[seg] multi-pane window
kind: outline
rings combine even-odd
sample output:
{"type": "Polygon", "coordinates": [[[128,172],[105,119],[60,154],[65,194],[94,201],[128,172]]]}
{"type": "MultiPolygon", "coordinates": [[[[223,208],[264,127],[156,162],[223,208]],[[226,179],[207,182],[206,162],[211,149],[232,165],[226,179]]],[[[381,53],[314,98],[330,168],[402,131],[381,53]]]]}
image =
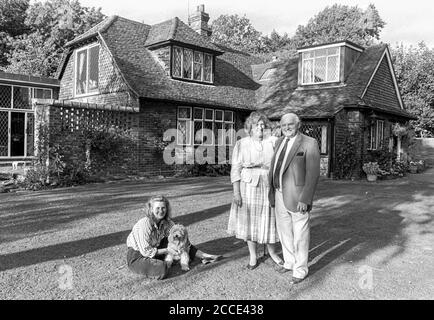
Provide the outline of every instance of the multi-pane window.
{"type": "Polygon", "coordinates": [[[232,145],[234,140],[234,116],[232,111],[193,107],[178,107],[177,138],[177,143],[180,145],[200,145],[209,146],[216,145],[221,146],[228,145],[232,145]],[[227,131],[231,129],[233,131],[227,131]]]}
{"type": "Polygon", "coordinates": [[[381,149],[383,147],[384,135],[384,121],[382,120],[377,120],[371,125],[370,130],[370,149],[373,150],[381,149]]]}
{"type": "Polygon", "coordinates": [[[319,83],[334,82],[339,81],[339,74],[340,50],[339,46],[334,48],[318,49],[302,53],[302,84],[314,84],[319,83]]]}
{"type": "Polygon", "coordinates": [[[213,81],[213,70],[212,66],[213,60],[211,54],[205,53],[200,51],[196,51],[191,49],[174,46],[173,48],[172,61],[172,76],[176,78],[212,83],[213,81]]]}
{"type": "Polygon", "coordinates": [[[98,92],[99,66],[99,52],[100,48],[99,45],[94,45],[78,50],[76,53],[75,83],[75,95],[83,95],[98,92]]]}
{"type": "Polygon", "coordinates": [[[32,108],[31,99],[35,98],[44,99],[52,99],[52,89],[36,88],[25,86],[0,85],[0,157],[25,157],[34,155],[34,112],[32,108]]]}
{"type": "Polygon", "coordinates": [[[320,151],[322,155],[328,154],[327,133],[327,125],[319,124],[313,124],[305,123],[301,125],[300,131],[306,135],[314,138],[317,140],[320,151]]]}

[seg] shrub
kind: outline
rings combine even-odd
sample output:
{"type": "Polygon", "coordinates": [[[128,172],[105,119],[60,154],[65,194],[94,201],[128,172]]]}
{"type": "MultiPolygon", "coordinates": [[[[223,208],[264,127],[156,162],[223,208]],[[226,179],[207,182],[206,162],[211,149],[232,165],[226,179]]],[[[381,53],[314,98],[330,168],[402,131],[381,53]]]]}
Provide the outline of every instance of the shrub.
{"type": "Polygon", "coordinates": [[[339,179],[348,179],[352,178],[355,171],[359,163],[356,156],[356,143],[353,137],[347,136],[342,145],[337,148],[336,153],[336,164],[335,177],[339,179]]]}
{"type": "Polygon", "coordinates": [[[380,168],[377,162],[367,162],[369,163],[364,163],[362,168],[365,173],[371,175],[377,175],[377,174],[380,170],[380,168]]]}

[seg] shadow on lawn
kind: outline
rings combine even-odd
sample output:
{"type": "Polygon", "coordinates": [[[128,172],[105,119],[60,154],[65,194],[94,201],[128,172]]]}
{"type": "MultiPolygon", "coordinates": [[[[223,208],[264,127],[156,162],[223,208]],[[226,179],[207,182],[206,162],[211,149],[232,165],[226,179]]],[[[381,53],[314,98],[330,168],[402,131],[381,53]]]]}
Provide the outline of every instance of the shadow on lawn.
{"type": "MultiPolygon", "coordinates": [[[[90,238],[53,245],[10,254],[0,255],[0,272],[3,271],[16,268],[40,263],[48,261],[80,256],[91,252],[123,244],[124,245],[131,229],[90,238]]],[[[176,217],[173,220],[186,226],[223,214],[229,210],[231,204],[227,204],[204,210],[176,217]]]]}
{"type": "Polygon", "coordinates": [[[0,204],[0,243],[18,240],[36,232],[41,232],[53,229],[64,224],[102,214],[107,214],[125,211],[137,210],[141,208],[150,196],[157,194],[165,194],[172,200],[193,196],[220,193],[230,191],[232,187],[220,179],[217,183],[211,183],[209,179],[201,179],[192,186],[189,178],[181,181],[153,182],[152,184],[144,183],[102,184],[72,188],[29,193],[25,195],[8,195],[3,198],[0,204]]]}

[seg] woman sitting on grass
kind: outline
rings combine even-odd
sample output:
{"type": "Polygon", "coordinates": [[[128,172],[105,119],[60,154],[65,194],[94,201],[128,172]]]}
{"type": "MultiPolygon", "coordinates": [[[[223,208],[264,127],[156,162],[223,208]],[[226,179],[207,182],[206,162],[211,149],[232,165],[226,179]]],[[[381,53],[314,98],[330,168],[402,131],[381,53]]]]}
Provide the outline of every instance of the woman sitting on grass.
{"type": "MultiPolygon", "coordinates": [[[[170,266],[164,260],[167,253],[172,249],[168,248],[168,237],[171,227],[175,224],[171,219],[171,209],[170,204],[166,197],[162,196],[154,196],[145,204],[145,216],[136,223],[133,228],[127,239],[128,252],[127,253],[127,262],[129,269],[136,273],[150,278],[159,279],[164,279],[167,275],[170,266]]],[[[203,263],[214,262],[222,256],[208,254],[201,251],[191,244],[189,254],[191,261],[197,256],[201,259],[203,263]]],[[[175,251],[170,253],[177,254],[175,251]]]]}

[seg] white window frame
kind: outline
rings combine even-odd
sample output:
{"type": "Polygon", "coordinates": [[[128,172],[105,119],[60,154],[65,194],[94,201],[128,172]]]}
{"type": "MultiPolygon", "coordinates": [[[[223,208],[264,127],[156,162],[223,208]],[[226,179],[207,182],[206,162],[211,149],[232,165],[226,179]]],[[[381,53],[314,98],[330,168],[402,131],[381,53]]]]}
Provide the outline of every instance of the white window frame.
{"type": "Polygon", "coordinates": [[[384,142],[384,120],[377,120],[371,125],[370,130],[370,146],[369,150],[377,150],[382,147],[382,143],[384,142]],[[375,133],[375,138],[373,137],[373,133],[375,133]]]}
{"type": "Polygon", "coordinates": [[[194,107],[178,106],[177,111],[177,135],[176,139],[177,145],[182,146],[233,146],[234,142],[234,135],[229,136],[230,142],[226,145],[226,140],[220,141],[218,133],[214,134],[216,123],[221,123],[224,130],[225,130],[225,124],[231,124],[231,126],[235,131],[235,117],[234,112],[230,110],[212,109],[208,108],[194,107]],[[204,135],[202,131],[202,143],[198,144],[194,142],[196,135],[194,123],[196,122],[202,122],[202,130],[205,128],[205,122],[212,123],[212,130],[213,134],[211,143],[203,143],[204,135]],[[179,133],[180,131],[178,125],[180,121],[187,121],[187,125],[189,125],[190,135],[186,137],[186,142],[181,144],[179,133]],[[180,109],[185,109],[190,109],[190,118],[180,118],[180,109]],[[202,109],[202,119],[196,118],[195,119],[194,112],[195,109],[202,109]],[[231,121],[225,121],[225,112],[231,114],[231,121]],[[216,120],[216,113],[221,111],[222,115],[222,120],[216,120]],[[212,111],[212,119],[206,118],[206,111],[212,111]]]}
{"type": "Polygon", "coordinates": [[[178,46],[173,46],[172,50],[172,54],[171,73],[173,78],[187,80],[195,82],[209,83],[212,84],[214,79],[213,57],[211,54],[200,51],[178,46]],[[192,54],[191,77],[189,78],[183,76],[184,64],[184,50],[191,50],[192,54]],[[202,57],[202,63],[201,80],[194,79],[194,64],[195,66],[194,57],[195,53],[200,53],[202,57]],[[174,73],[175,63],[175,52],[176,52],[175,48],[180,49],[181,54],[180,63],[180,76],[176,76],[174,73]],[[205,55],[210,57],[211,64],[210,69],[211,67],[210,81],[205,81],[205,55]]]}
{"type": "Polygon", "coordinates": [[[307,51],[302,52],[302,57],[301,80],[301,84],[304,85],[322,84],[327,83],[332,83],[339,82],[340,74],[340,65],[341,47],[331,47],[331,48],[317,48],[307,51]],[[323,58],[326,57],[326,61],[325,76],[326,80],[319,82],[315,82],[315,60],[318,58],[323,58]],[[337,79],[331,80],[327,80],[328,74],[329,57],[337,57],[337,79]],[[313,61],[312,67],[313,71],[312,72],[313,76],[311,82],[305,82],[304,75],[305,65],[306,61],[313,61]],[[338,49],[336,54],[328,55],[328,54],[320,56],[316,56],[315,54],[317,51],[324,50],[332,49],[332,48],[336,48],[338,49]],[[311,52],[315,56],[311,58],[305,58],[306,54],[310,54],[311,52]]]}
{"type": "Polygon", "coordinates": [[[10,87],[11,91],[11,95],[10,108],[4,108],[0,107],[0,112],[8,112],[8,156],[0,156],[0,159],[21,158],[32,158],[35,156],[28,156],[28,137],[27,133],[28,127],[28,114],[34,114],[33,104],[32,106],[31,104],[29,109],[14,108],[14,87],[29,88],[29,101],[34,98],[35,90],[38,89],[49,90],[51,99],[53,98],[53,89],[49,88],[20,85],[4,84],[0,83],[1,86],[10,87]],[[20,156],[12,156],[11,153],[12,142],[11,129],[12,112],[19,113],[25,113],[24,119],[25,123],[24,128],[24,155],[20,156]]]}
{"type": "MultiPolygon", "coordinates": [[[[99,94],[99,78],[100,72],[99,63],[100,59],[98,55],[98,88],[97,90],[90,93],[89,92],[89,76],[90,54],[90,50],[95,47],[100,47],[99,43],[95,44],[91,44],[87,46],[81,47],[75,50],[74,74],[73,79],[74,82],[73,87],[74,93],[74,97],[80,97],[94,95],[99,94]],[[78,57],[78,53],[83,51],[86,51],[86,92],[81,94],[77,94],[77,85],[78,57]]],[[[99,53],[101,52],[101,48],[99,48],[99,53]]]]}

